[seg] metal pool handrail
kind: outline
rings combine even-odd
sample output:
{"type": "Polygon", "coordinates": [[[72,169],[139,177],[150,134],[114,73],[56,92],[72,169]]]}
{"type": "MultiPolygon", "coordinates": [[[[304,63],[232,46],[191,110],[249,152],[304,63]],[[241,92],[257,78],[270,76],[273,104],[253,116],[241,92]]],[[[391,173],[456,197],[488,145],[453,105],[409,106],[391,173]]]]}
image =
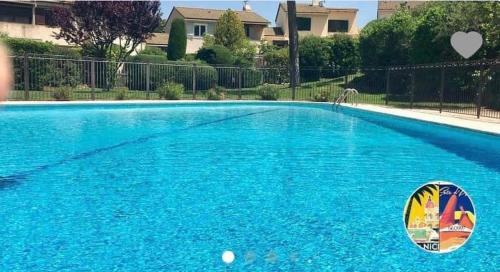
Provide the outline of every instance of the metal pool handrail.
{"type": "MultiPolygon", "coordinates": [[[[346,88],[348,89],[344,89],[341,94],[336,100],[333,105],[335,108],[336,110],[338,106],[339,105],[351,94],[354,95],[360,94],[359,93],[356,89],[352,88],[346,88]]],[[[357,106],[357,103],[356,104],[357,106]]]]}

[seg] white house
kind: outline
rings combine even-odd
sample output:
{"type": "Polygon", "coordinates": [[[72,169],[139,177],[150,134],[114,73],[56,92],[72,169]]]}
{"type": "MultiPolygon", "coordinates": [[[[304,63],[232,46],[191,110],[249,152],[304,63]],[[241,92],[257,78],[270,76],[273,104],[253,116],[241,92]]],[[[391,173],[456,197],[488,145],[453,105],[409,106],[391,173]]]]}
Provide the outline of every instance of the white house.
{"type": "MultiPolygon", "coordinates": [[[[214,35],[217,21],[219,18],[226,10],[207,9],[180,7],[174,7],[171,12],[167,20],[166,32],[170,33],[172,21],[177,18],[183,18],[185,22],[187,35],[187,46],[186,53],[196,53],[203,45],[203,34],[209,34],[214,35]]],[[[269,21],[251,10],[249,6],[245,5],[242,11],[235,11],[239,19],[243,22],[246,35],[251,42],[259,43],[263,38],[264,29],[269,25],[269,21]]]]}

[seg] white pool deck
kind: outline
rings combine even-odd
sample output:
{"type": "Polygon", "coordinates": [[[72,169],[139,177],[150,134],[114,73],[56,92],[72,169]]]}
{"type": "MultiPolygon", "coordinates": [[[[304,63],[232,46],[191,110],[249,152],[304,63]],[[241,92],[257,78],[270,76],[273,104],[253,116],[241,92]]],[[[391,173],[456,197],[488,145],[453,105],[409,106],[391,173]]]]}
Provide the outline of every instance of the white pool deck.
{"type": "MultiPolygon", "coordinates": [[[[364,104],[353,105],[349,104],[342,104],[342,106],[385,114],[412,119],[461,128],[482,132],[500,136],[500,119],[483,117],[479,118],[469,115],[445,112],[441,113],[435,110],[413,109],[407,109],[395,108],[387,106],[364,104]]],[[[195,100],[161,101],[157,100],[128,100],[124,101],[67,101],[69,102],[33,101],[25,102],[11,101],[0,103],[0,105],[53,105],[104,104],[165,104],[188,103],[222,103],[227,102],[234,103],[263,102],[259,100],[233,100],[217,101],[195,100]]],[[[299,103],[301,104],[308,103],[318,104],[314,102],[295,101],[297,102],[287,101],[274,101],[273,103],[299,103]]],[[[270,104],[270,101],[265,102],[270,104]]]]}
{"type": "Polygon", "coordinates": [[[412,119],[456,127],[473,130],[486,133],[498,135],[500,136],[500,119],[483,117],[478,119],[476,116],[461,114],[444,112],[440,113],[436,110],[414,109],[407,109],[395,108],[387,106],[361,104],[355,105],[347,104],[343,104],[343,106],[392,115],[412,119]]]}

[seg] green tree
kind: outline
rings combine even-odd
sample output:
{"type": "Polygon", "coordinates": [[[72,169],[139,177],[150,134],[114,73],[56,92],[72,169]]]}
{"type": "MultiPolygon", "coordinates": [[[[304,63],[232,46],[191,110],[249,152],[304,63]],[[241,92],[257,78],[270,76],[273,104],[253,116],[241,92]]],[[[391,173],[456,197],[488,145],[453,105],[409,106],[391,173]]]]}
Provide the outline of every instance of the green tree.
{"type": "Polygon", "coordinates": [[[375,66],[400,65],[409,63],[411,47],[411,42],[415,27],[415,23],[408,8],[403,7],[390,17],[373,21],[367,24],[360,33],[360,38],[359,43],[361,60],[364,66],[375,66]]]}
{"type": "MultiPolygon", "coordinates": [[[[463,2],[454,2],[434,3],[428,4],[429,9],[438,6],[442,6],[446,15],[445,19],[436,25],[439,36],[448,38],[457,31],[465,31],[463,32],[476,31],[482,34],[483,40],[483,44],[480,50],[472,56],[472,59],[479,59],[486,58],[491,59],[499,57],[500,49],[500,29],[498,26],[500,22],[500,2],[481,2],[465,1],[463,2]]],[[[454,53],[457,58],[462,59],[449,45],[447,48],[454,53]]]]}
{"type": "Polygon", "coordinates": [[[427,63],[451,60],[453,57],[449,43],[449,36],[440,35],[440,26],[447,18],[445,6],[441,5],[434,5],[430,6],[425,6],[422,8],[417,10],[413,15],[415,18],[416,25],[411,44],[411,63],[427,63]]]}
{"type": "Polygon", "coordinates": [[[184,20],[182,18],[178,18],[173,20],[170,32],[167,51],[167,56],[169,60],[178,60],[184,58],[186,53],[187,39],[185,24],[184,20]]]}
{"type": "Polygon", "coordinates": [[[232,50],[236,50],[242,46],[246,38],[243,24],[235,12],[231,10],[226,10],[220,17],[217,22],[216,29],[214,35],[216,44],[224,46],[232,50]]]}
{"type": "Polygon", "coordinates": [[[500,2],[479,2],[465,1],[463,2],[429,2],[410,12],[407,7],[403,6],[394,14],[387,18],[370,22],[360,33],[360,53],[363,66],[377,66],[454,61],[464,59],[450,46],[450,38],[456,31],[478,31],[483,37],[483,44],[479,51],[473,55],[471,59],[479,59],[486,58],[491,59],[498,58],[500,50],[500,29],[498,25],[500,21],[500,2]]]}
{"type": "Polygon", "coordinates": [[[330,57],[330,53],[331,41],[320,37],[312,36],[307,36],[299,41],[299,56],[300,72],[301,80],[306,81],[310,81],[319,80],[321,74],[320,71],[321,69],[329,64],[330,57]]]}
{"type": "Polygon", "coordinates": [[[330,57],[330,40],[319,37],[313,36],[307,36],[299,41],[299,46],[300,66],[311,67],[320,67],[328,65],[330,57]]]}
{"type": "Polygon", "coordinates": [[[359,52],[359,43],[357,39],[347,35],[341,34],[337,34],[332,37],[331,44],[330,63],[333,65],[338,66],[342,68],[349,69],[359,66],[360,59],[359,52]]]}

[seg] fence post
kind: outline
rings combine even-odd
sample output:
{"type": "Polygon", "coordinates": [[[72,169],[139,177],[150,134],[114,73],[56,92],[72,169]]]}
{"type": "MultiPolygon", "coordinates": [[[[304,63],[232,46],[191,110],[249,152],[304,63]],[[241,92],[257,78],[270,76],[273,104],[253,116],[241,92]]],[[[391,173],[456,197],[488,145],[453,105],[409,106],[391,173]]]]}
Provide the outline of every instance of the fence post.
{"type": "Polygon", "coordinates": [[[242,98],[242,69],[240,65],[238,68],[238,99],[241,100],[242,98]]]}
{"type": "Polygon", "coordinates": [[[92,59],[91,62],[91,100],[95,100],[95,89],[96,85],[95,78],[96,80],[95,75],[96,71],[95,66],[96,64],[94,59],[92,59]]]}
{"type": "Polygon", "coordinates": [[[411,74],[411,78],[410,95],[410,109],[413,109],[414,100],[415,90],[415,84],[416,70],[414,67],[413,70],[411,74]]]}
{"type": "Polygon", "coordinates": [[[484,67],[483,66],[480,72],[480,79],[477,93],[476,94],[476,103],[477,113],[476,111],[477,118],[480,118],[481,113],[481,109],[482,99],[484,89],[486,74],[486,68],[484,67]]]}
{"type": "Polygon", "coordinates": [[[193,63],[192,68],[192,99],[195,100],[196,100],[196,65],[197,64],[193,63]]]}
{"type": "Polygon", "coordinates": [[[151,63],[147,63],[146,70],[146,99],[149,100],[150,98],[150,83],[151,63]]]}
{"type": "Polygon", "coordinates": [[[24,61],[23,65],[24,71],[24,98],[27,102],[30,99],[29,94],[29,75],[28,62],[28,58],[26,52],[24,55],[24,61]]]}
{"type": "Polygon", "coordinates": [[[386,73],[386,90],[385,105],[388,105],[389,98],[390,92],[390,87],[389,89],[390,83],[390,70],[391,69],[387,68],[386,73]]]}
{"type": "Polygon", "coordinates": [[[439,98],[440,99],[439,106],[439,112],[442,113],[443,107],[444,91],[444,87],[445,71],[445,67],[444,65],[441,69],[441,79],[440,83],[439,98]]]}

